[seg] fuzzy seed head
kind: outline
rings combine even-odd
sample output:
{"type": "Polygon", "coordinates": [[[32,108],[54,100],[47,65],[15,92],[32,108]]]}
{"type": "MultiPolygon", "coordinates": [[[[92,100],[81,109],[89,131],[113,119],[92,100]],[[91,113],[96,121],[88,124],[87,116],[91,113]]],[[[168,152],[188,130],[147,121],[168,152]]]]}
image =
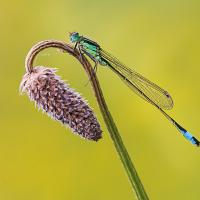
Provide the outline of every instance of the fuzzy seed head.
{"type": "Polygon", "coordinates": [[[81,96],[67,85],[60,77],[54,73],[58,70],[54,69],[40,66],[39,67],[35,67],[31,73],[26,73],[23,77],[20,86],[21,93],[25,92],[29,97],[32,101],[35,101],[36,105],[48,114],[48,115],[64,124],[69,126],[73,132],[79,135],[84,138],[96,141],[102,137],[102,132],[99,124],[92,110],[81,96]]]}

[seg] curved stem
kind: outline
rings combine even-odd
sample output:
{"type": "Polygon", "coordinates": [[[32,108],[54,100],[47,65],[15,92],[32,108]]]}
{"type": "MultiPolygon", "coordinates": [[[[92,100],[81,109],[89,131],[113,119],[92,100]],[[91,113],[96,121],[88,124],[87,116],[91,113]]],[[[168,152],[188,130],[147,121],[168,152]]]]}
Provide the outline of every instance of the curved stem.
{"type": "Polygon", "coordinates": [[[126,171],[134,191],[136,195],[136,199],[141,200],[148,200],[148,197],[146,193],[134,166],[126,149],[124,145],[121,137],[115,124],[106,104],[104,97],[97,78],[93,71],[91,64],[89,63],[87,59],[71,46],[61,41],[51,40],[47,40],[45,41],[39,42],[39,43],[32,47],[32,48],[29,52],[26,58],[25,65],[27,72],[31,73],[31,72],[33,68],[33,62],[37,54],[44,49],[49,48],[57,48],[63,50],[63,51],[68,53],[76,58],[81,63],[88,75],[90,80],[98,103],[105,122],[113,142],[120,158],[126,171]]]}

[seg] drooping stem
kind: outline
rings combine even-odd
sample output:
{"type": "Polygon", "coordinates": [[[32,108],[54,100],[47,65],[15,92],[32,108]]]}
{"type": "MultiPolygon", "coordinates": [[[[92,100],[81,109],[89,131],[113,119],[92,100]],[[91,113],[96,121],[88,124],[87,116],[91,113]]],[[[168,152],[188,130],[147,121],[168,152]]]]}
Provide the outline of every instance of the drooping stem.
{"type": "Polygon", "coordinates": [[[42,41],[32,47],[28,54],[26,58],[25,65],[27,72],[31,73],[31,72],[33,68],[33,62],[37,54],[41,51],[48,48],[57,48],[62,50],[63,51],[68,53],[76,58],[81,63],[85,70],[91,81],[92,86],[104,120],[111,137],[112,140],[116,149],[125,169],[131,183],[133,189],[136,195],[136,199],[141,200],[148,200],[148,197],[146,193],[134,166],[132,162],[124,144],[117,128],[109,111],[97,78],[93,71],[91,64],[88,61],[83,55],[81,56],[79,52],[69,45],[61,41],[51,40],[45,40],[47,41],[42,41]]]}

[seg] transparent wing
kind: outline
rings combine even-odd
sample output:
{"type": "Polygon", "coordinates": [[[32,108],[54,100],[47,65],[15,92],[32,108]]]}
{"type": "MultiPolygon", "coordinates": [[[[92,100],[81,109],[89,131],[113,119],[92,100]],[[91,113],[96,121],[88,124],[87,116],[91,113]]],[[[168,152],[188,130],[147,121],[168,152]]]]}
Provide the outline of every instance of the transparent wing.
{"type": "Polygon", "coordinates": [[[113,71],[131,88],[134,92],[147,101],[157,107],[164,109],[171,109],[173,106],[173,101],[169,93],[157,85],[141,75],[133,70],[127,67],[114,57],[105,51],[101,49],[100,50],[100,54],[104,60],[105,59],[108,63],[108,64],[113,71]]]}

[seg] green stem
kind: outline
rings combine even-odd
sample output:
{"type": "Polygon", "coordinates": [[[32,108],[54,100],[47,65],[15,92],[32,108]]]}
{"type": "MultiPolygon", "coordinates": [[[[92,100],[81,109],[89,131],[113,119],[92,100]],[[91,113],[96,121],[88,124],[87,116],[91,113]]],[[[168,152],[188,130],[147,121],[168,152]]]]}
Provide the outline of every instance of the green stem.
{"type": "Polygon", "coordinates": [[[120,135],[118,130],[110,113],[107,106],[97,79],[95,77],[95,84],[97,84],[96,86],[92,83],[99,106],[108,130],[110,134],[112,140],[114,144],[116,149],[125,169],[132,186],[134,191],[136,195],[136,199],[141,200],[147,200],[149,199],[146,193],[142,183],[128,153],[120,135]]]}
{"type": "Polygon", "coordinates": [[[110,135],[118,154],[122,162],[127,174],[132,186],[134,192],[135,192],[137,200],[148,200],[148,197],[145,191],[141,181],[138,175],[124,144],[117,128],[111,115],[109,111],[103,95],[102,91],[100,87],[99,82],[96,76],[93,72],[92,66],[91,65],[85,57],[81,55],[80,54],[79,52],[69,45],[61,41],[51,40],[48,40],[40,42],[32,47],[28,54],[26,58],[25,64],[27,72],[31,72],[33,67],[33,62],[37,54],[44,49],[53,47],[54,48],[58,48],[68,53],[76,58],[77,58],[84,68],[88,75],[92,85],[98,103],[105,122],[110,135]]]}
{"type": "Polygon", "coordinates": [[[109,111],[106,105],[105,104],[104,111],[105,112],[102,112],[103,117],[108,129],[113,142],[120,158],[127,173],[128,177],[130,181],[134,191],[135,191],[137,199],[140,200],[148,200],[148,197],[145,191],[141,181],[128,153],[120,135],[117,128],[109,111]]]}

